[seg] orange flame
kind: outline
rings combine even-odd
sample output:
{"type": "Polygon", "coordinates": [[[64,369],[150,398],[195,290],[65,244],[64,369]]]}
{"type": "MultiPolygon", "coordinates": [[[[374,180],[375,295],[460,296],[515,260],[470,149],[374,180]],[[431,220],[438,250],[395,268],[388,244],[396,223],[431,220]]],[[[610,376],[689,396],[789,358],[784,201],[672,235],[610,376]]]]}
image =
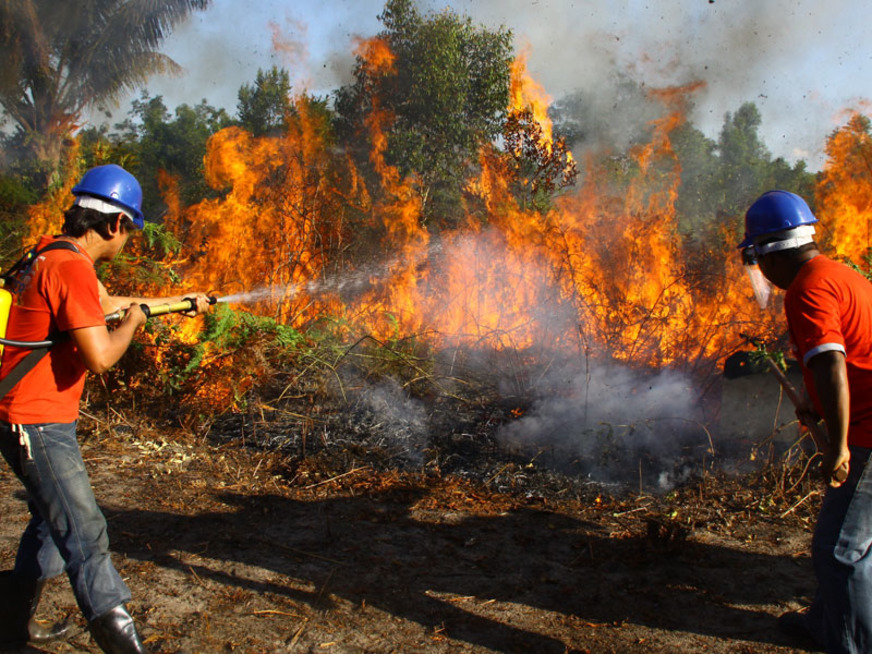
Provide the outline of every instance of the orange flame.
{"type": "Polygon", "coordinates": [[[225,191],[224,198],[205,201],[167,219],[168,227],[195,252],[185,271],[189,283],[211,291],[226,294],[266,289],[261,309],[289,324],[300,325],[330,309],[329,302],[313,300],[300,290],[308,281],[319,278],[327,264],[322,245],[341,239],[342,216],[347,212],[345,199],[354,204],[361,188],[345,158],[335,156],[332,148],[323,139],[325,117],[313,109],[308,100],[300,99],[295,103],[296,113],[286,134],[279,137],[256,138],[240,128],[230,127],[210,138],[205,164],[207,181],[216,189],[225,191]],[[334,182],[352,189],[346,196],[331,192],[334,182]]]}
{"type": "MultiPolygon", "coordinates": [[[[426,336],[437,347],[453,344],[522,350],[533,348],[596,354],[640,366],[668,366],[709,370],[741,343],[740,331],[779,333],[784,321],[774,312],[761,316],[746,282],[729,233],[699,256],[705,266],[686,266],[686,246],[678,232],[676,204],[682,172],[670,140],[674,130],[683,124],[687,100],[700,84],[653,92],[664,108],[664,116],[651,124],[651,141],[613,159],[585,157],[579,188],[558,196],[548,210],[529,209],[513,191],[513,170],[499,149],[487,145],[479,152],[479,173],[464,186],[471,209],[465,226],[432,235],[422,223],[422,203],[414,178],[404,178],[385,156],[394,116],[374,99],[362,135],[374,174],[364,180],[347,155],[333,147],[326,116],[308,98],[297,98],[286,135],[257,138],[235,126],[212,136],[205,159],[206,181],[222,195],[187,208],[172,199],[172,180],[162,180],[170,208],[166,228],[185,244],[188,259],[178,262],[187,285],[224,295],[267,288],[267,297],[255,310],[301,328],[323,315],[342,316],[351,328],[380,338],[426,336]],[[382,239],[366,246],[383,265],[371,278],[369,290],[357,297],[312,283],[341,277],[353,263],[341,259],[347,245],[361,233],[382,239]]],[[[553,152],[552,126],[547,114],[549,98],[526,71],[526,53],[512,66],[511,111],[529,111],[539,123],[542,149],[553,152]]],[[[850,176],[831,171],[825,181],[832,188],[847,189],[856,200],[854,215],[843,210],[846,201],[822,194],[821,219],[835,224],[834,212],[864,219],[867,232],[851,238],[867,247],[870,197],[851,187],[850,176]]],[[[371,76],[392,72],[396,58],[383,39],[370,39],[357,44],[361,64],[371,76]]],[[[845,159],[858,129],[832,142],[832,161],[845,159]]],[[[839,247],[846,251],[855,246],[847,238],[839,247]]]]}
{"type": "Polygon", "coordinates": [[[542,126],[543,136],[543,141],[550,146],[552,139],[553,124],[548,114],[548,109],[551,103],[551,98],[540,84],[527,73],[527,62],[530,50],[525,49],[516,58],[511,66],[509,111],[514,111],[530,109],[534,119],[542,126]]]}
{"type": "Polygon", "coordinates": [[[60,167],[64,183],[55,188],[51,189],[45,200],[38,204],[31,206],[28,211],[27,229],[23,235],[22,245],[25,249],[33,246],[43,234],[59,234],[63,223],[63,213],[72,203],[71,191],[78,179],[79,152],[80,148],[78,141],[74,141],[72,147],[64,148],[63,153],[64,158],[60,167]]]}
{"type": "MultiPolygon", "coordinates": [[[[485,221],[471,217],[464,228],[442,232],[436,242],[421,222],[422,209],[413,178],[404,178],[384,159],[393,116],[375,100],[366,125],[371,160],[379,186],[369,194],[349,161],[329,156],[318,117],[302,98],[296,102],[299,117],[283,137],[255,138],[238,128],[228,128],[211,138],[206,162],[207,178],[214,188],[227,190],[223,199],[205,201],[168,221],[175,232],[202,253],[192,258],[187,275],[201,287],[231,292],[267,286],[276,292],[262,309],[297,327],[323,314],[344,315],[368,333],[381,338],[428,333],[437,344],[458,343],[521,349],[543,344],[588,353],[594,351],[637,365],[709,365],[739,343],[738,330],[761,323],[732,248],[709,253],[716,280],[692,277],[685,268],[675,208],[681,170],[670,144],[670,133],[684,121],[684,102],[700,85],[657,91],[667,113],[652,125],[653,139],[616,164],[628,167],[621,183],[614,185],[615,172],[588,158],[579,192],[561,196],[546,214],[522,207],[512,194],[509,169],[495,148],[482,148],[479,177],[468,182],[467,193],[483,202],[485,221]],[[327,239],[344,239],[342,219],[351,203],[383,237],[384,274],[372,277],[371,291],[358,298],[305,293],[306,284],[340,268],[319,245],[327,239]],[[327,184],[333,184],[328,195],[342,200],[337,204],[323,201],[327,184]]],[[[552,136],[545,92],[527,75],[524,55],[513,66],[512,109],[529,108],[542,124],[541,136],[550,148],[552,136]]],[[[375,74],[392,69],[395,58],[383,40],[372,39],[359,44],[362,65],[375,74]]]]}
{"type": "Polygon", "coordinates": [[[846,258],[857,264],[862,264],[872,248],[872,166],[872,141],[869,134],[869,119],[856,113],[851,116],[846,125],[834,132],[827,143],[827,160],[816,189],[817,216],[827,231],[830,244],[838,256],[846,258]]]}
{"type": "Polygon", "coordinates": [[[354,52],[366,66],[371,74],[391,72],[394,68],[396,58],[389,45],[385,39],[377,37],[367,39],[357,39],[354,52]]]}

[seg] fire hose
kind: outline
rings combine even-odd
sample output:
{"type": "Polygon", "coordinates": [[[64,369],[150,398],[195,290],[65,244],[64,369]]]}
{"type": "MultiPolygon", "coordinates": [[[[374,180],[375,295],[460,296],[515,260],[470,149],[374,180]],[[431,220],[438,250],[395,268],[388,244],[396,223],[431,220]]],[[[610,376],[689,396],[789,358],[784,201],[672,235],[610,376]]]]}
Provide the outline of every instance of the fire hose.
{"type": "MultiPolygon", "coordinates": [[[[803,400],[799,393],[776,362],[768,353],[763,356],[770,369],[795,408],[799,409],[803,404],[803,400]]],[[[808,430],[819,454],[825,452],[829,447],[828,437],[822,432],[818,422],[797,412],[798,419],[808,430]]],[[[844,467],[841,467],[832,474],[834,479],[840,483],[846,480],[848,474],[844,467]]],[[[760,346],[755,340],[743,335],[753,345],[760,346]]]]}
{"type": "MultiPolygon", "coordinates": [[[[196,300],[192,298],[186,298],[178,302],[152,306],[140,303],[140,308],[148,318],[174,313],[180,313],[196,309],[196,300]]],[[[42,349],[51,347],[57,342],[56,340],[34,341],[18,341],[4,338],[0,338],[0,345],[15,347],[23,349],[42,349]]],[[[127,309],[120,309],[105,316],[106,323],[120,321],[126,313],[127,309]]],[[[213,296],[208,296],[209,305],[215,305],[219,298],[213,296]]]]}

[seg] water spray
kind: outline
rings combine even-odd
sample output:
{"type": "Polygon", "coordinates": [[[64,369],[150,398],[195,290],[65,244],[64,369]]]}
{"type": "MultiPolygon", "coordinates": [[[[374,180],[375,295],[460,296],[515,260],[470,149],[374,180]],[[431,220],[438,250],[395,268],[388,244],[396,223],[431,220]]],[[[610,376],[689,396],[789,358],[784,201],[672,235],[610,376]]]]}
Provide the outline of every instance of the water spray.
{"type": "Polygon", "coordinates": [[[237,293],[216,298],[214,302],[221,303],[246,304],[253,303],[268,299],[277,291],[273,288],[263,288],[255,290],[237,293]]]}

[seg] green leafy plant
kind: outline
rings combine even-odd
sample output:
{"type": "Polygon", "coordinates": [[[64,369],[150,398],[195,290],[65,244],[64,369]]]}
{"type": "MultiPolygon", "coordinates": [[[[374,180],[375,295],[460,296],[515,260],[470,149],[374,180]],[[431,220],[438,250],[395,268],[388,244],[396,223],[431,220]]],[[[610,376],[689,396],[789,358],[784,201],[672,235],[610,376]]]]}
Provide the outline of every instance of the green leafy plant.
{"type": "Polygon", "coordinates": [[[780,369],[786,372],[788,368],[784,351],[779,350],[770,351],[764,342],[760,341],[754,341],[755,349],[749,353],[749,359],[754,366],[766,367],[768,358],[776,363],[780,369]]]}

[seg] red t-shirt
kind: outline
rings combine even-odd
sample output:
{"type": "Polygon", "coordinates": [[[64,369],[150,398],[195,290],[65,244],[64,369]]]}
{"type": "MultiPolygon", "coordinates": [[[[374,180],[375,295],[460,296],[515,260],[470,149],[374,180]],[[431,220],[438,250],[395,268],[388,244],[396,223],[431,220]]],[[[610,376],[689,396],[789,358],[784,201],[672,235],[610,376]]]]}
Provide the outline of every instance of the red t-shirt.
{"type": "MultiPolygon", "coordinates": [[[[33,264],[14,297],[5,338],[20,341],[44,341],[51,334],[73,329],[105,325],[104,313],[101,305],[94,263],[87,253],[58,249],[41,254],[33,264]]],[[[0,402],[0,419],[13,424],[29,424],[51,422],[68,423],[77,419],[79,404],[85,381],[86,369],[71,339],[63,339],[52,347],[49,352],[0,402]]],[[[0,372],[0,379],[31,351],[7,345],[4,350],[0,372]]],[[[55,239],[44,235],[37,247],[41,249],[55,239]]]]}
{"type": "Polygon", "coordinates": [[[791,338],[798,360],[801,361],[806,386],[819,414],[822,410],[807,363],[814,355],[827,351],[842,351],[845,355],[850,394],[850,415],[848,441],[851,446],[872,447],[872,284],[861,275],[847,266],[818,255],[803,265],[785,294],[785,307],[791,338]]]}

